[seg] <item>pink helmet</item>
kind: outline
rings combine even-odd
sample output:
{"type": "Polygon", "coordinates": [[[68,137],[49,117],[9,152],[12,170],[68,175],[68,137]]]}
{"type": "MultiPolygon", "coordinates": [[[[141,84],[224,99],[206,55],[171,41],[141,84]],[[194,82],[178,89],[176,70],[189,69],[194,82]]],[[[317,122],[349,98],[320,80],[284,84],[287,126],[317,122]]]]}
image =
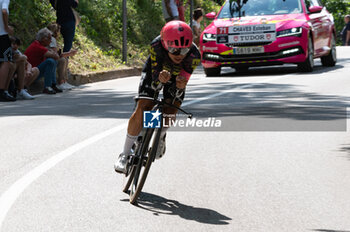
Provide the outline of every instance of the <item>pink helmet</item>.
{"type": "Polygon", "coordinates": [[[192,31],[189,25],[182,21],[176,20],[169,22],[165,24],[161,31],[161,35],[162,43],[164,48],[169,51],[169,48],[187,48],[191,47],[192,43],[193,37],[192,31]]]}

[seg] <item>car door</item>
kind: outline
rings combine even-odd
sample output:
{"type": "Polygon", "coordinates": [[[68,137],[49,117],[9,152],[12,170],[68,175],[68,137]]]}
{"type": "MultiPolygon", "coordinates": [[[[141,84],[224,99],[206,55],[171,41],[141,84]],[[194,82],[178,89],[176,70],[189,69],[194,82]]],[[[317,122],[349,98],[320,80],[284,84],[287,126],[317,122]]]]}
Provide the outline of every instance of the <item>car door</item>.
{"type": "Polygon", "coordinates": [[[328,52],[327,47],[329,47],[331,37],[333,21],[331,14],[328,12],[322,3],[321,0],[311,0],[315,3],[313,4],[323,7],[323,9],[320,13],[320,19],[322,24],[321,28],[322,27],[321,33],[322,37],[321,45],[323,49],[323,52],[328,52]]]}
{"type": "Polygon", "coordinates": [[[311,25],[311,30],[313,35],[314,51],[315,55],[316,55],[323,51],[322,46],[323,48],[324,32],[322,20],[323,16],[322,12],[318,13],[310,13],[309,11],[309,7],[317,5],[315,0],[305,0],[306,12],[307,13],[309,18],[309,22],[311,25]]]}

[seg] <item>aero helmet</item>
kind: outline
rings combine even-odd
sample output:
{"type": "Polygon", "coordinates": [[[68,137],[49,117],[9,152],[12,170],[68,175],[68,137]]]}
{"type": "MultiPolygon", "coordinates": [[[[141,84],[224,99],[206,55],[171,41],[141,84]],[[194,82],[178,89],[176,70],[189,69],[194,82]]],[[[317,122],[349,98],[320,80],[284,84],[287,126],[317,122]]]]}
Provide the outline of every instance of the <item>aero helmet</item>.
{"type": "Polygon", "coordinates": [[[165,24],[161,31],[161,36],[163,47],[170,52],[174,49],[179,49],[186,48],[188,49],[183,49],[188,51],[192,44],[193,38],[192,30],[191,29],[189,25],[182,21],[176,20],[169,22],[165,24]]]}

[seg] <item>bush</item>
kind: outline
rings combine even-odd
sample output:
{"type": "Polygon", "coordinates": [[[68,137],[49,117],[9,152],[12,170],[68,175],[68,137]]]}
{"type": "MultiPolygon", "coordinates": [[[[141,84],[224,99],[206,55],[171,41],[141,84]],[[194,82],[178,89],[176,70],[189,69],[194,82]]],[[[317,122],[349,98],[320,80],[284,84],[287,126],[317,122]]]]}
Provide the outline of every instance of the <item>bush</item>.
{"type": "Polygon", "coordinates": [[[350,8],[350,2],[346,0],[327,0],[329,1],[324,1],[324,3],[328,11],[333,14],[336,29],[337,37],[337,42],[339,45],[342,44],[342,40],[340,35],[339,34],[341,31],[344,25],[344,16],[348,14],[350,14],[349,10],[350,8]]]}

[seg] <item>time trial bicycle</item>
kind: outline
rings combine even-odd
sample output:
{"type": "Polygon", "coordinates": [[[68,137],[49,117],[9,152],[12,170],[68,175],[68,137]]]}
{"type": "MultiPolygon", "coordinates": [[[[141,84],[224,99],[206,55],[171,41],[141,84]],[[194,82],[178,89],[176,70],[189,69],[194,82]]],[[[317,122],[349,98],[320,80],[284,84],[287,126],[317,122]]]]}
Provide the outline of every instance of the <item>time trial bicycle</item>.
{"type": "MultiPolygon", "coordinates": [[[[130,203],[135,205],[143,187],[150,169],[151,165],[155,160],[158,146],[160,139],[161,132],[163,128],[163,120],[160,120],[160,128],[143,128],[140,133],[137,139],[132,148],[133,152],[129,155],[128,160],[127,167],[127,171],[125,175],[126,178],[124,187],[122,192],[128,193],[130,188],[130,203]]],[[[142,99],[147,99],[153,101],[155,105],[152,109],[152,111],[158,111],[163,114],[163,110],[164,106],[178,109],[179,110],[188,116],[188,118],[192,118],[192,114],[187,112],[174,104],[176,100],[183,94],[183,90],[179,89],[176,89],[173,94],[173,98],[171,103],[166,103],[164,99],[160,100],[158,98],[158,94],[161,89],[164,85],[161,85],[156,92],[153,98],[149,97],[139,97],[135,100],[142,99]]]]}

